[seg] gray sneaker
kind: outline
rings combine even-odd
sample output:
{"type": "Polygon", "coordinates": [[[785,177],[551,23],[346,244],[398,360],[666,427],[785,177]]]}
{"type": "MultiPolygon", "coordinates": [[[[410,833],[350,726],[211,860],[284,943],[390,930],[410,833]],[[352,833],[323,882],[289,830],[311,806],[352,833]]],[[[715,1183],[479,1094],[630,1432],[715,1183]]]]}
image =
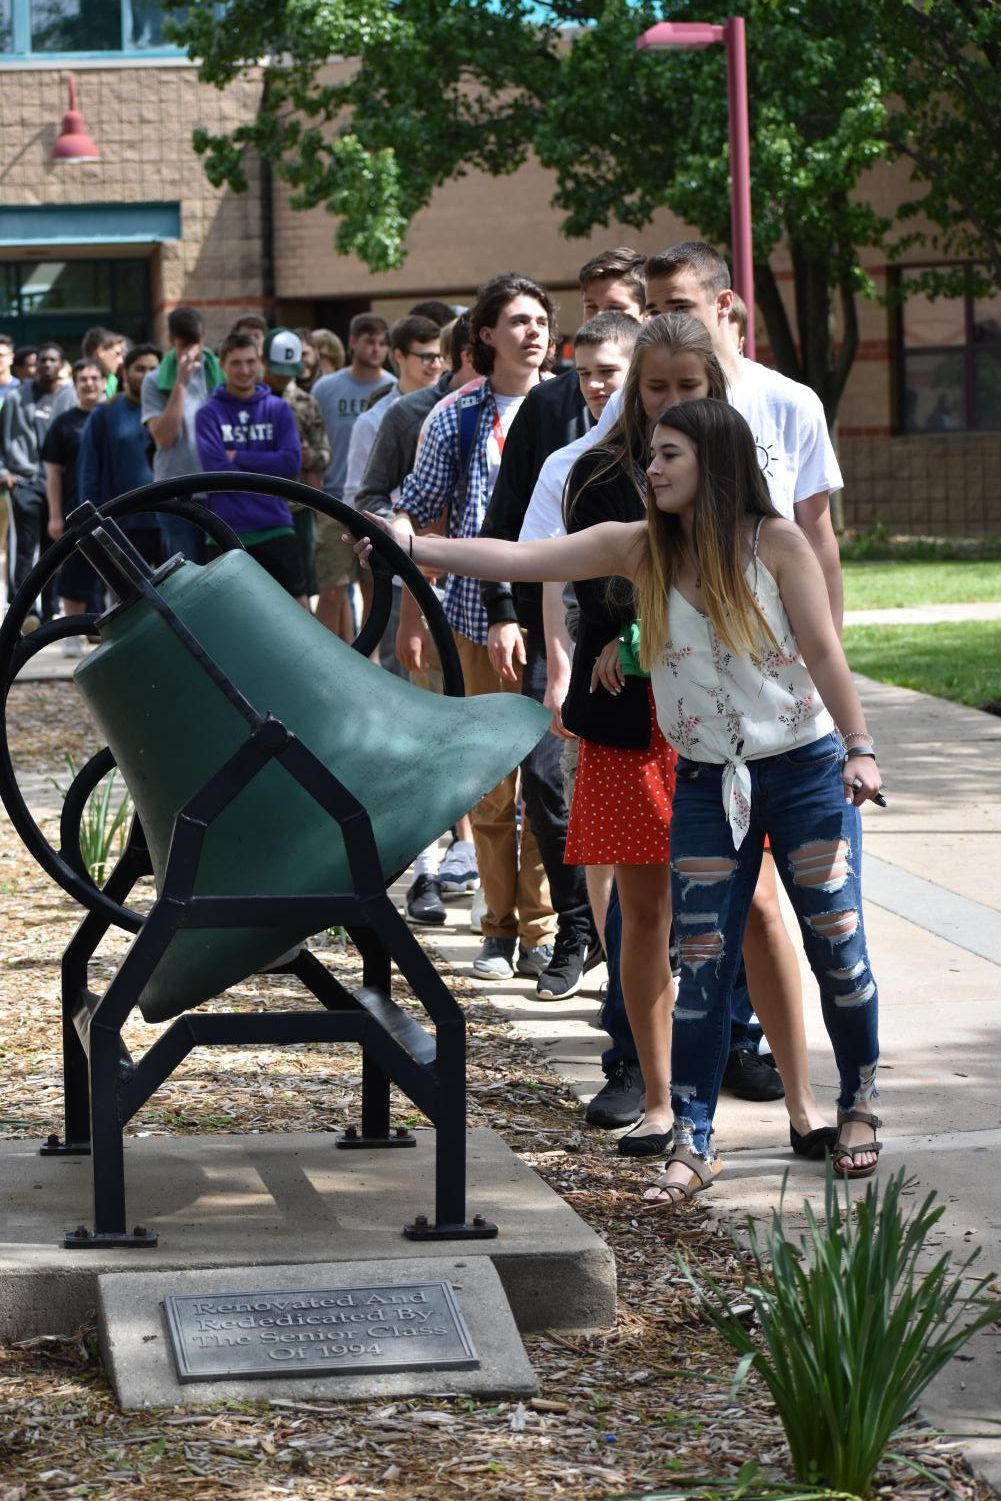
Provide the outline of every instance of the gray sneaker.
{"type": "Polygon", "coordinates": [[[524,944],[520,944],[516,966],[518,974],[529,977],[537,977],[546,971],[553,957],[553,944],[546,943],[527,948],[524,944]]]}
{"type": "Polygon", "coordinates": [[[443,895],[446,899],[477,890],[480,884],[474,846],[470,841],[454,840],[440,863],[438,874],[443,895]]]}
{"type": "Polygon", "coordinates": [[[496,980],[504,980],[512,978],[514,973],[513,965],[516,940],[510,939],[488,937],[484,941],[479,954],[473,962],[473,972],[478,977],[496,980]]]}

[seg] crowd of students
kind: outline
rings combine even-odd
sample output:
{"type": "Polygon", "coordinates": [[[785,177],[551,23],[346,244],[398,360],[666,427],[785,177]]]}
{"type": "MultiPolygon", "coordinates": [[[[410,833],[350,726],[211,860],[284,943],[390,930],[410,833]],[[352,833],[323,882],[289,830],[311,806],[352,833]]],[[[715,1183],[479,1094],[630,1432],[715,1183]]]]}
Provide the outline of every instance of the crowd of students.
{"type": "MultiPolygon", "coordinates": [[[[331,517],[239,489],[241,471],[297,478],[380,519],[433,579],[456,642],[468,693],[521,692],[547,705],[553,727],[518,769],[469,813],[440,864],[436,845],[419,856],[405,903],[414,924],[443,924],[448,898],[475,892],[471,921],[483,936],[472,970],[485,981],[530,976],[543,1000],[573,996],[590,966],[607,959],[605,1083],[585,1111],[590,1125],[625,1129],[618,1151],[667,1161],[645,1197],[668,1207],[709,1186],[720,1169],[711,1129],[721,1087],[756,1100],[786,1099],[792,1150],[858,1177],[876,1168],[877,994],[867,955],[858,878],[861,803],[880,794],[874,749],[840,648],[841,576],[828,498],[841,479],[816,395],[742,355],[743,313],[721,256],[698,241],[646,258],[624,247],[592,257],[580,270],[583,319],[573,340],[573,367],[553,374],[558,313],[546,291],[525,275],[495,276],[468,310],[424,302],[390,327],[374,313],[352,319],[346,350],[329,330],[272,329],[256,314],[240,319],[216,351],[208,348],[197,309],[171,311],[167,353],[93,329],[67,386],[59,346],[40,346],[33,367],[0,335],[0,481],[8,495],[8,573],[15,588],[45,540],[59,535],[79,498],[101,501],[151,479],[231,470],[234,488],[206,498],[265,569],[334,633],[351,640],[371,598],[366,552],[331,517]],[[840,1077],[836,1124],[826,1121],[809,1084],[798,961],[778,908],[778,877],[790,895],[818,987],[840,1077]]],[[[379,660],[433,692],[442,688],[435,646],[412,598],[399,592],[379,660]]],[[[136,544],[152,559],[178,551],[208,562],[216,548],[190,519],[133,517],[136,544]]],[[[56,584],[66,615],[98,606],[99,582],[75,556],[56,584]]],[[[35,624],[58,610],[55,595],[39,600],[35,624]]]]}
{"type": "MultiPolygon", "coordinates": [[[[417,562],[446,576],[444,607],[457,639],[470,693],[509,687],[541,696],[554,713],[554,736],[575,737],[567,771],[570,811],[562,826],[563,874],[580,867],[611,975],[602,1018],[614,1042],[605,1059],[608,1081],[587,1112],[595,1124],[634,1125],[617,1143],[623,1155],[668,1159],[644,1197],[668,1207],[709,1186],[721,1167],[711,1140],[718,1095],[725,1082],[759,1099],[771,1088],[754,1029],[759,1015],[785,1089],[792,1151],[812,1159],[831,1153],[839,1174],[866,1177],[877,1164],[877,993],[867,954],[859,888],[861,803],[881,794],[873,745],[840,647],[841,577],[828,497],[841,479],[816,395],[741,355],[739,317],[724,260],[701,242],[688,242],[647,260],[620,250],[581,269],[588,319],[575,337],[575,374],[545,380],[545,346],[555,324],[546,292],[523,277],[499,277],[484,289],[469,318],[474,367],[485,379],[439,405],[388,524],[417,562]],[[819,992],[840,1078],[836,1124],[826,1121],[810,1086],[796,955],[778,910],[776,874],[790,895],[819,992]],[[678,997],[669,957],[672,913],[677,934],[678,997]]],[[[505,853],[504,884],[487,904],[495,941],[483,954],[502,977],[532,944],[534,849],[511,838],[512,801],[493,798],[477,840],[505,853]]],[[[523,775],[525,812],[538,844],[540,834],[523,775]]]]}

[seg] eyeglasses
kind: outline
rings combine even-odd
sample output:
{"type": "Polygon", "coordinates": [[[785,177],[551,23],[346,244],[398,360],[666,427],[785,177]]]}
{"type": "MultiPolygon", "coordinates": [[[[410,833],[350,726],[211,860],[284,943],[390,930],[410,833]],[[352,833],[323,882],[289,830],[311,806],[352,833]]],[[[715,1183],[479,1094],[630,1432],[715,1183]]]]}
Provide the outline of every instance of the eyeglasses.
{"type": "Polygon", "coordinates": [[[444,364],[444,356],[439,352],[420,352],[412,350],[407,352],[407,355],[417,358],[424,368],[430,368],[437,364],[444,364]]]}

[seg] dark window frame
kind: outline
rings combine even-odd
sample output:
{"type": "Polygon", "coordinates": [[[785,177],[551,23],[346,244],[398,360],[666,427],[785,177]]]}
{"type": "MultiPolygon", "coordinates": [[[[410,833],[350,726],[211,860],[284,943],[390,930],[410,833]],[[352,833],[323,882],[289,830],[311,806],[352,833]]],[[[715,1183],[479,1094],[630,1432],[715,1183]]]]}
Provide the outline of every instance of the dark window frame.
{"type": "Polygon", "coordinates": [[[5,259],[0,262],[5,278],[12,270],[16,311],[6,315],[0,310],[0,331],[11,336],[16,344],[37,343],[39,338],[53,338],[70,352],[75,350],[85,328],[101,323],[140,342],[149,340],[152,323],[152,281],[150,260],[140,255],[110,258],[99,256],[71,256],[54,253],[5,259]],[[111,266],[111,300],[108,309],[76,311],[73,307],[32,312],[25,310],[20,293],[30,267],[55,261],[111,266]],[[140,268],[142,308],[142,328],[138,322],[140,310],[127,308],[117,295],[116,267],[140,268]]]}
{"type": "MultiPolygon", "coordinates": [[[[1001,356],[1001,334],[995,339],[975,338],[977,297],[968,292],[963,294],[963,344],[953,344],[908,346],[906,342],[906,320],[907,298],[900,294],[896,302],[894,322],[894,349],[897,378],[896,383],[897,408],[894,425],[897,434],[914,437],[927,433],[939,436],[950,433],[969,434],[1001,431],[1001,414],[994,426],[977,425],[977,351],[994,348],[1001,356]],[[915,358],[934,356],[941,358],[961,356],[963,376],[962,405],[962,424],[950,429],[911,428],[907,426],[908,357],[915,358]]],[[[924,263],[891,268],[891,278],[899,295],[908,275],[932,269],[949,269],[971,263],[924,263]]],[[[958,298],[944,299],[955,302],[958,298]]]]}

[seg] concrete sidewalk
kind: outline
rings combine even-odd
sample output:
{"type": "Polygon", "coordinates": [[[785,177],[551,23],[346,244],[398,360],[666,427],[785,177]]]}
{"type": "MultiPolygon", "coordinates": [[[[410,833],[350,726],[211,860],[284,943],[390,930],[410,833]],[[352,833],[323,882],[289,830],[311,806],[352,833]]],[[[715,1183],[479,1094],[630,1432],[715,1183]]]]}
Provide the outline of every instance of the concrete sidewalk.
{"type": "Polygon", "coordinates": [[[844,627],[867,625],[920,625],[940,623],[963,623],[971,621],[986,621],[1001,620],[1001,601],[986,602],[942,604],[906,607],[897,607],[846,611],[844,617],[844,627]]]}
{"type": "MultiPolygon", "coordinates": [[[[981,1271],[1001,1272],[1001,1203],[990,1152],[1001,1149],[1001,803],[1001,720],[976,710],[861,678],[858,682],[887,785],[887,810],[868,805],[865,812],[866,921],[881,994],[882,1059],[879,1110],[885,1121],[882,1179],[904,1166],[914,1182],[914,1203],[933,1190],[945,1207],[933,1250],[951,1252],[957,1265],[979,1247],[981,1271]]],[[[789,1204],[823,1206],[823,1169],[792,1156],[783,1105],[755,1105],[723,1096],[717,1119],[717,1140],[726,1165],[724,1175],[704,1202],[736,1224],[748,1213],[767,1215],[777,1204],[787,1171],[789,1204]]],[[[928,1390],[923,1415],[948,1433],[989,1435],[963,1439],[963,1447],[981,1475],[1001,1493],[1001,1425],[1001,1338],[1000,1331],[979,1335],[928,1390]]],[[[586,988],[565,1003],[541,1002],[529,982],[480,987],[586,1100],[601,1085],[600,1056],[605,1036],[596,1029],[600,970],[589,976],[586,988]]],[[[812,1073],[820,1100],[834,1116],[836,1077],[812,978],[803,964],[812,1073]]],[[[480,943],[456,911],[438,943],[443,955],[465,971],[480,943]]],[[[640,1189],[656,1171],[623,1160],[622,1173],[640,1189]]],[[[594,1150],[615,1151],[611,1135],[593,1133],[594,1150]]]]}

